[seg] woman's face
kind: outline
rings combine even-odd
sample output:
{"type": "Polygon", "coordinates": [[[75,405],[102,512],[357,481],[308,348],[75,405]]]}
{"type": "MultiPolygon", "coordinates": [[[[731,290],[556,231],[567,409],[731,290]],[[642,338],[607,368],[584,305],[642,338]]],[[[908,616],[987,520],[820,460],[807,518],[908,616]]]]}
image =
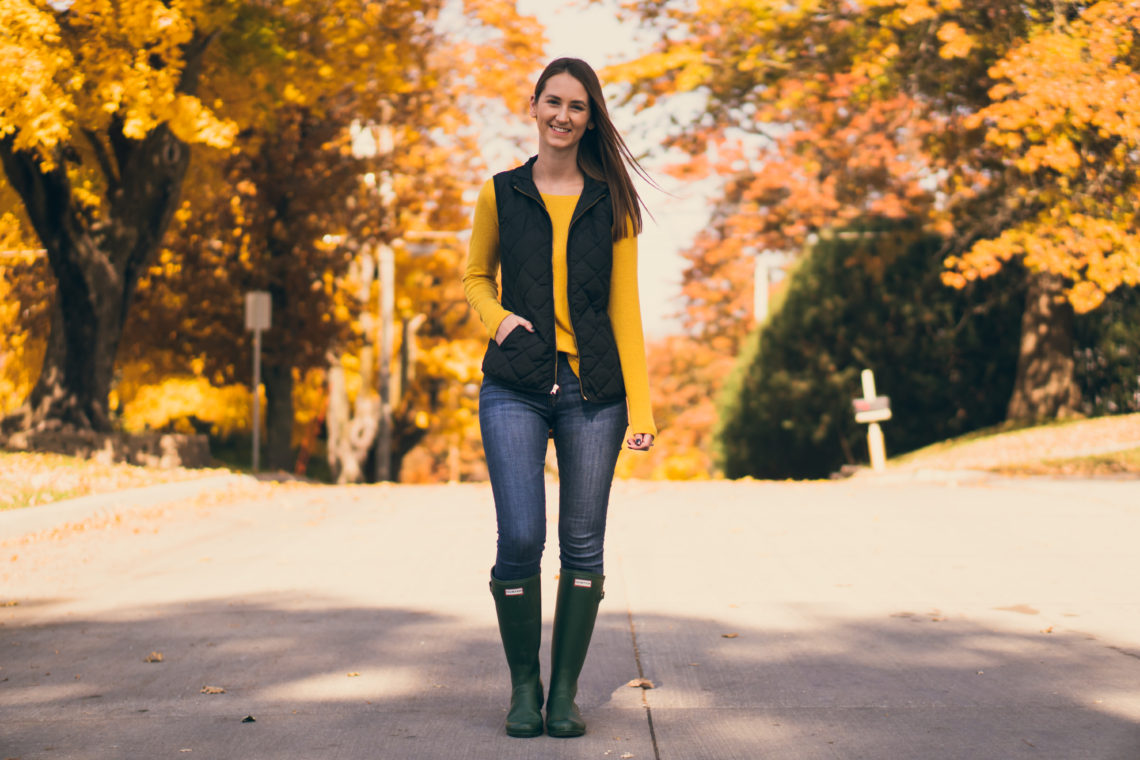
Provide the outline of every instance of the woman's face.
{"type": "Polygon", "coordinates": [[[586,131],[593,127],[588,95],[582,83],[566,71],[548,78],[540,95],[531,98],[531,116],[536,119],[539,135],[540,145],[559,150],[575,149],[586,131]]]}

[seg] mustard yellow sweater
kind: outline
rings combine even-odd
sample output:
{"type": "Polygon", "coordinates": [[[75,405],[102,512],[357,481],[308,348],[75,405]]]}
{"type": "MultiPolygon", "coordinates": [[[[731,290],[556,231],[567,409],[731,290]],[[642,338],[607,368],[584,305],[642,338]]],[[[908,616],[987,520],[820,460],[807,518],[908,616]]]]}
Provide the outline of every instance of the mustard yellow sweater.
{"type": "MultiPolygon", "coordinates": [[[[627,397],[630,432],[657,434],[649,397],[648,377],[638,289],[636,236],[630,236],[614,243],[611,288],[608,311],[615,335],[627,397]]],[[[501,322],[510,313],[500,304],[497,280],[499,264],[498,214],[493,180],[488,180],[482,188],[477,201],[464,283],[466,298],[493,338],[501,322]]],[[[557,350],[566,353],[575,373],[579,374],[577,345],[571,324],[567,290],[567,241],[570,223],[579,196],[541,194],[553,225],[553,258],[555,329],[557,350]]]]}

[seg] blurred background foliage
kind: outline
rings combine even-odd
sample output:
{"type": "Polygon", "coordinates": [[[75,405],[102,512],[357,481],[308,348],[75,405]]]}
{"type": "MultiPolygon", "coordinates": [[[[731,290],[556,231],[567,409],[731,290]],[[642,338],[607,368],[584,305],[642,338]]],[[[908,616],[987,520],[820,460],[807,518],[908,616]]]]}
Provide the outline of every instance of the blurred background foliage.
{"type": "MultiPolygon", "coordinates": [[[[489,138],[527,133],[521,106],[543,61],[543,26],[508,0],[289,1],[211,0],[190,3],[11,0],[0,7],[0,61],[7,67],[0,102],[0,414],[9,428],[84,425],[208,434],[214,454],[239,467],[249,463],[251,352],[243,321],[244,293],[262,289],[272,296],[274,325],[264,336],[263,432],[268,467],[329,479],[344,475],[330,446],[330,415],[344,415],[364,479],[374,471],[382,300],[383,251],[392,256],[392,476],[411,483],[483,478],[475,401],[485,332],[468,311],[460,285],[472,191],[490,173],[480,150],[489,138]]],[[[866,3],[711,0],[578,0],[615,6],[651,45],[602,72],[619,119],[659,137],[647,157],[681,180],[710,182],[709,221],[687,249],[680,291],[681,330],[648,344],[651,388],[660,437],[650,454],[622,453],[618,476],[680,480],[713,476],[819,477],[867,458],[850,406],[863,368],[872,368],[896,414],[886,427],[888,450],[896,454],[985,426],[1140,411],[1140,174],[1136,93],[1140,91],[1140,6],[1133,0],[1065,1],[875,0],[866,3]],[[784,255],[789,275],[772,283],[756,280],[755,259],[765,251],[784,255]],[[772,291],[768,314],[755,314],[758,287],[772,291]]]]}

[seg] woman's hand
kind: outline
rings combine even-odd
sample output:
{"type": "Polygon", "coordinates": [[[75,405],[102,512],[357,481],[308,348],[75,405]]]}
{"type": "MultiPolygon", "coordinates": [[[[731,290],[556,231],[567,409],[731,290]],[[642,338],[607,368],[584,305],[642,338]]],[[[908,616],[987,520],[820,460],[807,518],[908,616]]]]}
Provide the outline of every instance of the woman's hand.
{"type": "Polygon", "coordinates": [[[652,447],[654,440],[654,435],[646,433],[635,433],[627,440],[627,444],[631,450],[643,451],[647,451],[652,447]]]}
{"type": "Polygon", "coordinates": [[[501,322],[495,334],[495,340],[500,346],[510,333],[516,327],[521,326],[528,331],[534,333],[533,323],[513,313],[505,317],[501,322]]]}

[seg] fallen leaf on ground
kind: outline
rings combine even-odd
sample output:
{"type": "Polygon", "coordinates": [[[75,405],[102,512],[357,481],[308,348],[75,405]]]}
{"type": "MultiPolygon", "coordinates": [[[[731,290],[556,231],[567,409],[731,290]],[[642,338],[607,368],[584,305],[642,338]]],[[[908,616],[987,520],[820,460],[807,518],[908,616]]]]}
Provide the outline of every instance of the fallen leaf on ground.
{"type": "Polygon", "coordinates": [[[721,635],[724,638],[733,639],[738,637],[740,635],[737,633],[726,633],[721,635]]]}
{"type": "Polygon", "coordinates": [[[637,678],[628,682],[626,686],[636,688],[651,689],[655,688],[655,684],[651,680],[644,678],[637,678]]]}
{"type": "Polygon", "coordinates": [[[164,658],[163,654],[157,651],[152,651],[148,656],[144,658],[144,661],[150,663],[160,663],[164,661],[164,658]]]}
{"type": "Polygon", "coordinates": [[[627,760],[634,757],[633,753],[627,752],[619,756],[621,758],[624,760],[627,760]]]}
{"type": "Polygon", "coordinates": [[[247,715],[246,717],[242,719],[241,723],[251,723],[256,722],[256,719],[251,715],[247,715]]]}
{"type": "Polygon", "coordinates": [[[200,693],[205,694],[221,694],[225,693],[225,689],[221,687],[206,685],[208,686],[203,686],[200,693]]]}
{"type": "Polygon", "coordinates": [[[1050,626],[1042,630],[1042,633],[1049,634],[1053,633],[1054,627],[1050,626]]]}
{"type": "Polygon", "coordinates": [[[350,673],[346,673],[347,677],[359,677],[361,673],[357,672],[348,672],[350,673]]]}

